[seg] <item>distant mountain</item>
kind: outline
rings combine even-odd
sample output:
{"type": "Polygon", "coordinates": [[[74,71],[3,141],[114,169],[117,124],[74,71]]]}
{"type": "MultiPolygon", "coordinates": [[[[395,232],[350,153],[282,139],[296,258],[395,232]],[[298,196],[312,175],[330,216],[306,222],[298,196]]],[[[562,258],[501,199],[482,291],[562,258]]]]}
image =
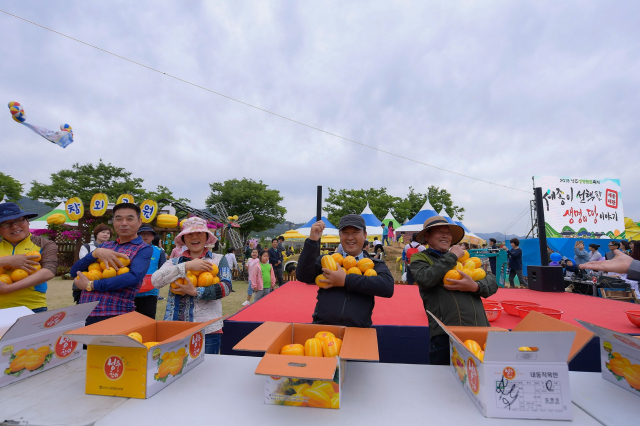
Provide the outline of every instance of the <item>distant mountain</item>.
{"type": "Polygon", "coordinates": [[[26,197],[22,197],[18,202],[22,209],[23,210],[28,212],[37,213],[39,218],[53,210],[53,209],[45,204],[35,200],[26,197]]]}
{"type": "MultiPolygon", "coordinates": [[[[495,232],[491,233],[475,233],[476,235],[485,240],[488,242],[490,238],[494,238],[498,241],[505,241],[505,234],[503,233],[498,232],[495,232]]],[[[506,237],[506,241],[508,241],[513,238],[524,239],[524,237],[518,236],[514,234],[507,234],[506,237]]]]}

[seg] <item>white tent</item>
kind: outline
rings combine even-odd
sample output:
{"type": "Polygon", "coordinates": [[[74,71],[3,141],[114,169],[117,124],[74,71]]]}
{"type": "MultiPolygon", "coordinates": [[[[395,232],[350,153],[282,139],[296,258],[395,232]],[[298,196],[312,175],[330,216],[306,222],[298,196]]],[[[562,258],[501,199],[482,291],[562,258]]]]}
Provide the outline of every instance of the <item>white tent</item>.
{"type": "Polygon", "coordinates": [[[424,222],[429,218],[437,215],[437,214],[429,202],[428,197],[426,201],[421,209],[413,218],[396,230],[402,232],[418,232],[422,230],[424,222]]]}
{"type": "Polygon", "coordinates": [[[454,213],[454,217],[452,219],[455,223],[456,224],[462,227],[465,231],[465,236],[468,241],[469,242],[475,244],[479,244],[478,245],[486,243],[486,241],[470,231],[461,221],[460,222],[454,213]]]}
{"type": "Polygon", "coordinates": [[[366,207],[360,215],[364,218],[366,226],[366,231],[369,236],[382,236],[382,228],[381,226],[382,222],[375,216],[370,208],[369,204],[367,203],[366,207]]]}
{"type": "Polygon", "coordinates": [[[30,220],[29,225],[29,229],[33,230],[46,229],[48,226],[47,221],[48,217],[54,214],[59,213],[63,214],[66,218],[65,225],[74,226],[78,226],[78,223],[75,221],[71,221],[71,220],[66,213],[65,203],[60,203],[57,207],[48,213],[34,220],[30,220]]]}
{"type": "MultiPolygon", "coordinates": [[[[339,232],[337,228],[332,224],[328,220],[324,215],[321,218],[325,224],[325,228],[323,234],[324,235],[334,236],[338,236],[339,232]]],[[[317,221],[315,215],[304,225],[296,230],[301,234],[308,236],[310,235],[311,226],[317,221]]]]}

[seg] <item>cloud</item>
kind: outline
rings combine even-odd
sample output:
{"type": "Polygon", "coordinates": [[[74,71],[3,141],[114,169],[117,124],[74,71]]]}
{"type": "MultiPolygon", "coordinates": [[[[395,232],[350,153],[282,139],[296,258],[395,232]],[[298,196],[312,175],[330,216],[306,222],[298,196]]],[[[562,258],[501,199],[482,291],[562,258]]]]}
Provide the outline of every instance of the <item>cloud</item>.
{"type": "MultiPolygon", "coordinates": [[[[626,216],[640,218],[640,201],[632,196],[640,181],[629,160],[637,149],[640,79],[638,4],[623,2],[393,2],[344,3],[248,2],[150,2],[114,3],[65,2],[47,6],[26,2],[12,4],[7,11],[196,84],[333,133],[430,164],[516,188],[532,189],[531,175],[621,178],[626,216]]],[[[161,184],[202,207],[211,182],[244,177],[261,180],[282,192],[288,221],[305,222],[315,213],[315,185],[338,188],[387,187],[393,195],[403,196],[410,186],[423,191],[431,184],[449,189],[456,203],[466,208],[465,224],[476,232],[501,231],[528,206],[530,195],[468,179],[390,156],[322,133],[232,101],[91,48],[0,13],[5,36],[0,42],[0,55],[6,65],[0,69],[0,94],[24,104],[28,122],[53,129],[65,121],[74,127],[76,142],[64,151],[11,122],[7,114],[1,124],[2,170],[24,182],[47,181],[50,174],[75,163],[97,162],[99,158],[132,171],[149,189],[161,184]]],[[[527,234],[526,214],[509,232],[527,234]]]]}

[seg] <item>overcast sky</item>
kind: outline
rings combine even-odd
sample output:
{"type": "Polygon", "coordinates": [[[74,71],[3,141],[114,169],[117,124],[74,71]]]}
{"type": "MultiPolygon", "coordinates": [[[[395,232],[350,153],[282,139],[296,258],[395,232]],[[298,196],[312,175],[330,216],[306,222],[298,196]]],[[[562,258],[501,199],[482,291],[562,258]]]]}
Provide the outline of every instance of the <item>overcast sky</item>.
{"type": "MultiPolygon", "coordinates": [[[[349,2],[339,1],[217,1],[55,2],[2,0],[0,9],[212,90],[342,136],[447,169],[529,191],[533,174],[621,179],[625,214],[640,222],[638,147],[640,108],[640,2],[536,1],[349,2]]],[[[410,185],[422,192],[431,184],[446,188],[466,211],[465,224],[475,232],[501,231],[529,206],[530,194],[475,181],[384,154],[313,130],[215,95],[0,13],[0,91],[2,102],[17,101],[23,105],[29,123],[57,130],[59,124],[68,123],[74,128],[75,143],[63,150],[12,121],[8,109],[0,114],[1,170],[23,182],[49,182],[49,174],[76,163],[95,163],[101,158],[144,179],[148,190],[162,184],[202,208],[211,182],[245,177],[263,181],[283,194],[287,220],[306,223],[315,213],[316,184],[335,188],[387,187],[391,195],[404,196],[410,185]]],[[[508,232],[526,235],[528,214],[508,232]]]]}

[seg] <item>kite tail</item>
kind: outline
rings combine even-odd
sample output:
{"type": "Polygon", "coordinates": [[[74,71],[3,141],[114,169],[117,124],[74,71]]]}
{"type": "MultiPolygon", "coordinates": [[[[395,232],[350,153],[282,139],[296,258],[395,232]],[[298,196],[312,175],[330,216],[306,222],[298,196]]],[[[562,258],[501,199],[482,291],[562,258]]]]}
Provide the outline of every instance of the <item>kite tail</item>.
{"type": "Polygon", "coordinates": [[[60,131],[56,132],[42,127],[29,124],[25,122],[21,122],[21,124],[29,128],[34,132],[39,135],[53,143],[63,148],[65,148],[73,142],[73,133],[69,131],[60,131]]]}

